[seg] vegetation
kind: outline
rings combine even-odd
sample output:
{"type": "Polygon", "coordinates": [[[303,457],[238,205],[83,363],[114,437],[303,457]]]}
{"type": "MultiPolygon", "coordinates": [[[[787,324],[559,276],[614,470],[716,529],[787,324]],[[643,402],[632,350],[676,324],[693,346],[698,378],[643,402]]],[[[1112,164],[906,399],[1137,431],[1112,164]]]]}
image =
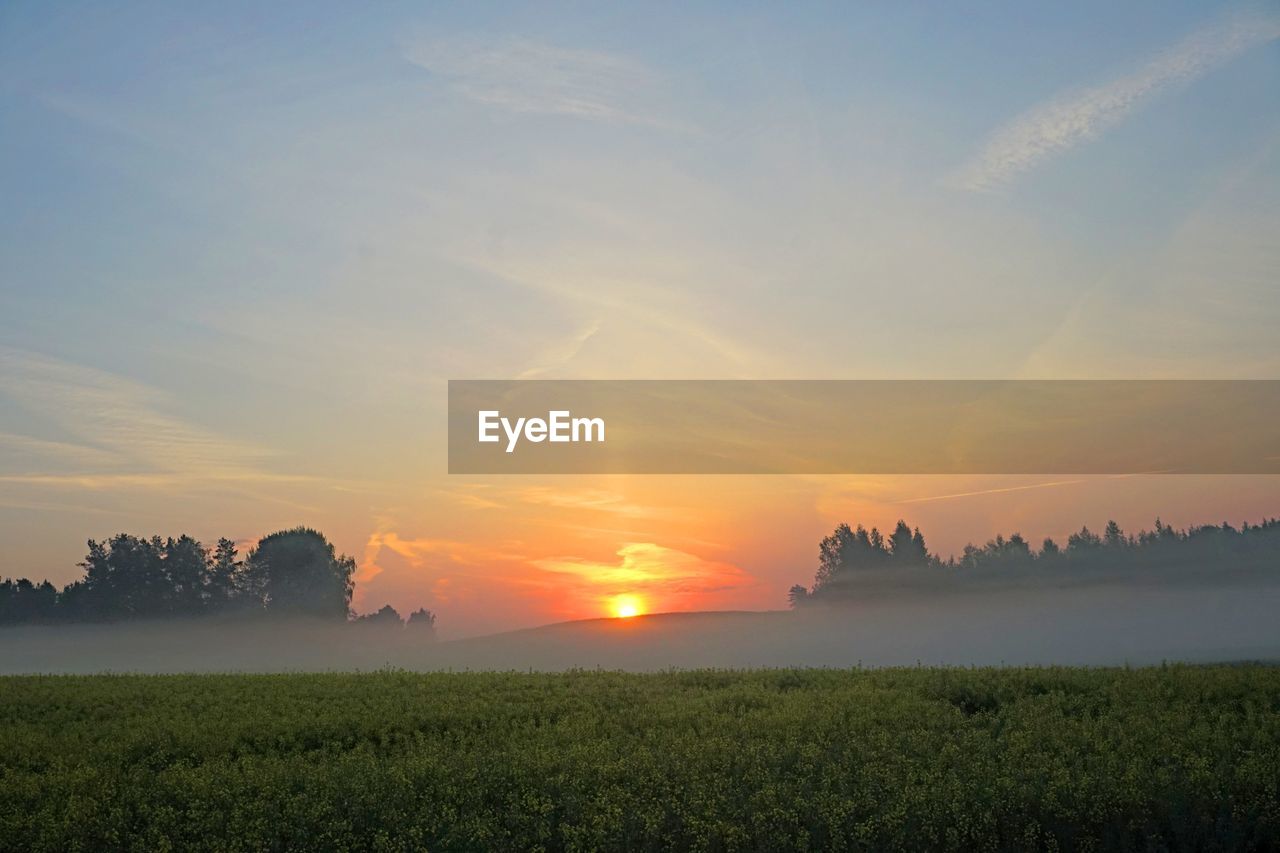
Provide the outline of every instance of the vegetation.
{"type": "MultiPolygon", "coordinates": [[[[0,581],[0,625],[86,621],[116,621],[230,614],[341,620],[349,619],[355,560],[339,554],[320,532],[301,527],[264,536],[242,561],[233,541],[223,538],[210,550],[190,536],[144,538],[122,533],[102,543],[89,539],[83,578],[59,590],[47,581],[37,585],[26,579],[0,581]]],[[[410,617],[415,627],[434,627],[435,616],[425,609],[410,617]]],[[[400,622],[400,615],[388,606],[378,612],[378,623],[400,622]]]]}
{"type": "Polygon", "coordinates": [[[788,596],[792,605],[836,601],[856,595],[858,575],[869,572],[904,569],[938,569],[980,575],[1060,571],[1105,573],[1115,577],[1146,571],[1173,571],[1186,566],[1209,572],[1220,569],[1273,571],[1280,568],[1280,519],[1268,519],[1254,526],[1246,522],[1238,529],[1225,523],[1178,530],[1156,519],[1154,530],[1127,535],[1115,521],[1109,521],[1101,536],[1085,527],[1068,537],[1065,549],[1048,538],[1037,551],[1019,534],[999,536],[982,546],[967,545],[961,556],[944,559],[929,552],[922,533],[900,520],[887,538],[878,530],[841,524],[819,544],[819,564],[812,587],[793,585],[788,596]]]}
{"type": "Polygon", "coordinates": [[[0,678],[0,835],[8,849],[298,849],[569,850],[678,848],[712,850],[862,849],[1276,849],[1280,841],[1280,669],[1253,665],[1137,669],[954,669],[703,671],[642,675],[610,672],[228,676],[51,676],[0,678]]]}

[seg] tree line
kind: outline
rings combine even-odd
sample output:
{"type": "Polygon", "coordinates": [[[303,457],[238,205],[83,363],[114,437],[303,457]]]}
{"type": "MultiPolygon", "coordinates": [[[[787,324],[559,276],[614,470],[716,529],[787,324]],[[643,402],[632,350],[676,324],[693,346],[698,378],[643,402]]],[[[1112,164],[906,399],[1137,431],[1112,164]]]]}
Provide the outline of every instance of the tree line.
{"type": "Polygon", "coordinates": [[[241,559],[234,541],[222,537],[212,549],[190,536],[146,538],[122,533],[102,542],[88,540],[88,553],[80,564],[84,576],[60,589],[48,581],[37,584],[26,578],[0,580],[0,625],[82,622],[106,622],[219,615],[294,617],[383,625],[402,624],[415,630],[434,631],[435,615],[425,609],[416,610],[405,623],[390,604],[373,614],[354,618],[351,608],[356,560],[338,553],[320,531],[299,527],[266,535],[241,559]]]}
{"type": "Polygon", "coordinates": [[[812,586],[796,585],[790,589],[788,598],[793,607],[851,597],[856,592],[856,577],[871,570],[914,569],[1009,572],[1040,570],[1109,571],[1119,572],[1180,566],[1218,567],[1227,566],[1243,569],[1280,569],[1280,519],[1267,519],[1258,524],[1244,523],[1239,529],[1228,524],[1195,526],[1181,531],[1156,520],[1154,529],[1127,535],[1113,519],[1099,535],[1085,527],[1069,536],[1064,547],[1047,537],[1037,550],[1017,532],[1006,538],[1000,534],[982,546],[966,545],[961,555],[945,558],[930,552],[920,531],[900,520],[887,537],[874,527],[869,530],[842,523],[819,543],[818,567],[812,586]]]}

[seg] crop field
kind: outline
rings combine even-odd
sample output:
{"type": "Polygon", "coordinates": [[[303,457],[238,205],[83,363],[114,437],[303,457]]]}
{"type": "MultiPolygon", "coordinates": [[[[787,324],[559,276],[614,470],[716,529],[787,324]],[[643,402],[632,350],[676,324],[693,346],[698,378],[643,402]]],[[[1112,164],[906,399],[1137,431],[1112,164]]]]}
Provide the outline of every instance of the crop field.
{"type": "Polygon", "coordinates": [[[357,674],[6,677],[0,680],[0,845],[5,849],[382,849],[491,850],[704,849],[709,850],[882,849],[1275,849],[1280,846],[1280,667],[1244,665],[1132,669],[949,669],[697,671],[650,674],[608,672],[419,674],[396,671],[357,674]]]}

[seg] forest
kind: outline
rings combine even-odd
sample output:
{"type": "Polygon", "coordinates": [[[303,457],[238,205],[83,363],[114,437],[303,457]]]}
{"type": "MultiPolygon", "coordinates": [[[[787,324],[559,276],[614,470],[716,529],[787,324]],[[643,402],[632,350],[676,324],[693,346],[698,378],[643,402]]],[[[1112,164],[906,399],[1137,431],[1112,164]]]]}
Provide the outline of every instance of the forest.
{"type": "Polygon", "coordinates": [[[963,582],[964,577],[1011,580],[1029,577],[1080,577],[1121,579],[1138,575],[1175,577],[1178,572],[1196,572],[1203,581],[1215,572],[1270,572],[1280,570],[1280,519],[1271,518],[1257,524],[1243,523],[1238,529],[1228,524],[1195,526],[1180,530],[1157,519],[1153,529],[1128,534],[1112,519],[1099,535],[1086,527],[1068,536],[1065,547],[1047,537],[1037,549],[1017,532],[1007,538],[1000,534],[980,547],[969,543],[959,556],[942,557],[929,551],[922,532],[901,520],[887,536],[874,527],[840,525],[819,543],[818,567],[811,586],[794,585],[788,595],[793,608],[815,603],[832,603],[858,596],[865,588],[858,582],[862,577],[892,578],[894,571],[913,570],[918,580],[920,571],[936,570],[933,579],[963,582]]]}
{"type": "MultiPolygon", "coordinates": [[[[122,533],[102,542],[88,540],[88,553],[80,564],[84,576],[60,589],[47,580],[37,584],[26,578],[0,580],[0,625],[102,622],[218,616],[244,618],[298,618],[394,625],[402,624],[401,615],[388,605],[373,613],[354,618],[351,608],[356,560],[338,553],[321,532],[301,526],[263,536],[242,560],[234,542],[224,537],[211,549],[190,536],[145,538],[122,533]]],[[[402,623],[416,630],[434,631],[435,615],[421,608],[402,623]]]]}

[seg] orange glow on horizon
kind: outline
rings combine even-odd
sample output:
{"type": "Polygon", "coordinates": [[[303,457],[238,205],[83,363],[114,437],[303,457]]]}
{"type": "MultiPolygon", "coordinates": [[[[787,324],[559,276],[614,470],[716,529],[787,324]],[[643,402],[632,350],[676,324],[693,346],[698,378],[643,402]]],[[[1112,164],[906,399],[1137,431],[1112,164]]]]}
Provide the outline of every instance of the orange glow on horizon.
{"type": "Polygon", "coordinates": [[[634,595],[620,595],[613,598],[610,603],[610,608],[615,618],[630,618],[645,613],[645,608],[642,599],[634,595]]]}
{"type": "Polygon", "coordinates": [[[334,528],[334,540],[359,559],[353,608],[368,613],[390,603],[402,614],[424,607],[438,614],[441,636],[452,639],[574,620],[617,618],[636,629],[653,613],[785,609],[787,588],[812,584],[817,566],[816,544],[842,521],[891,531],[899,518],[921,529],[931,553],[959,557],[964,546],[1019,531],[1033,544],[1048,536],[1061,544],[1084,524],[1097,531],[1112,517],[1127,531],[1151,527],[1155,517],[1181,528],[1215,517],[1233,522],[1261,520],[1276,494],[1277,477],[1081,476],[1078,483],[1033,475],[768,478],[684,478],[646,475],[465,483],[406,505],[365,531],[361,507],[353,504],[340,514],[349,526],[334,528]],[[625,597],[633,597],[634,614],[619,607],[625,597]]]}

